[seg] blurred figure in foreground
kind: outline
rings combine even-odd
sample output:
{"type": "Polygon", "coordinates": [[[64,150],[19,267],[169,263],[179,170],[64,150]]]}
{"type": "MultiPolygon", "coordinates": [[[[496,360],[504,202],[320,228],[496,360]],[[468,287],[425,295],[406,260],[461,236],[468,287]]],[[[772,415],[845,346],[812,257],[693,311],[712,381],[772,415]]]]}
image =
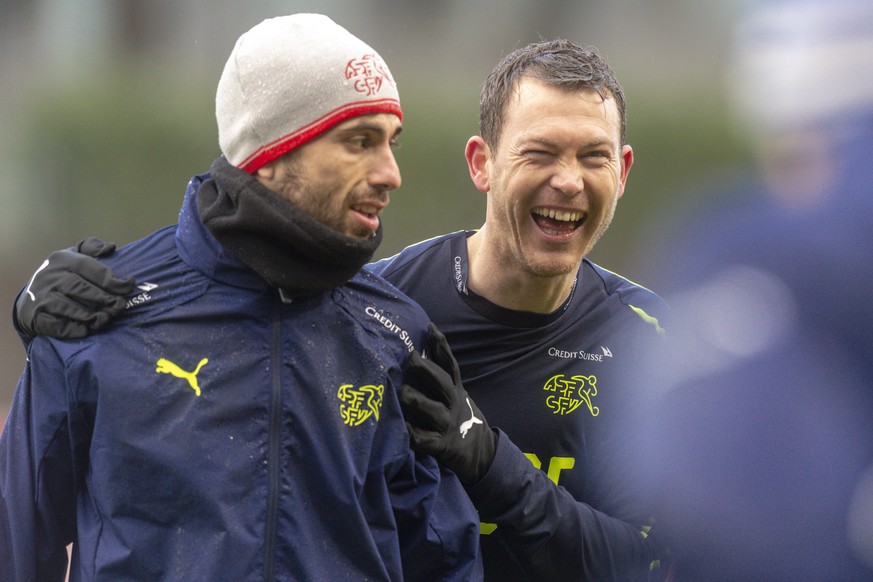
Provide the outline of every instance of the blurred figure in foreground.
{"type": "Polygon", "coordinates": [[[747,123],[760,158],[760,176],[729,197],[725,206],[710,208],[669,245],[675,293],[667,296],[686,324],[671,359],[676,380],[654,401],[656,424],[644,428],[641,449],[645,466],[658,472],[657,490],[664,515],[661,530],[675,549],[673,580],[873,580],[873,302],[869,296],[873,283],[873,84],[873,3],[859,0],[764,2],[751,11],[738,31],[738,47],[731,85],[739,120],[747,123]]]}

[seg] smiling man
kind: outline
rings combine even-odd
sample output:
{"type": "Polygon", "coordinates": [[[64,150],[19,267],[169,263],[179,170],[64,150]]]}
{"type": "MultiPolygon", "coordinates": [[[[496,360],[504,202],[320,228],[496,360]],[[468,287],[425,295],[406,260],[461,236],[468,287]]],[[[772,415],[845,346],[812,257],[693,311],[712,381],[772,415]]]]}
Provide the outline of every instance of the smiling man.
{"type": "MultiPolygon", "coordinates": [[[[402,113],[393,77],[373,49],[323,15],[302,14],[266,20],[238,38],[215,94],[221,157],[188,184],[178,223],[121,248],[106,261],[120,276],[117,289],[138,294],[110,332],[75,341],[38,338],[32,342],[0,445],[0,579],[10,581],[63,580],[68,564],[66,546],[72,543],[72,580],[474,580],[480,577],[477,515],[456,477],[442,472],[432,457],[412,453],[397,394],[411,351],[425,347],[427,315],[380,277],[361,271],[381,241],[380,213],[401,181],[392,148],[401,128],[402,113]]],[[[35,277],[26,296],[42,297],[46,287],[35,277]]]]}
{"type": "Polygon", "coordinates": [[[486,221],[478,231],[453,233],[417,244],[370,267],[417,301],[444,333],[458,364],[456,371],[447,356],[442,367],[414,357],[401,397],[416,447],[433,454],[461,477],[483,520],[481,545],[487,580],[646,580],[666,577],[668,555],[652,527],[651,501],[632,488],[628,473],[638,466],[631,447],[641,394],[652,389],[657,375],[644,364],[643,356],[664,348],[665,303],[654,293],[592,263],[586,257],[611,222],[633,163],[633,151],[625,141],[625,94],[605,61],[592,49],[558,40],[532,44],[504,57],[485,82],[480,101],[480,134],[467,141],[466,157],[474,186],[486,195],[486,221]],[[471,416],[500,430],[458,435],[471,416]]]}
{"type": "Polygon", "coordinates": [[[477,135],[468,141],[466,153],[472,179],[478,189],[488,194],[485,225],[467,240],[471,266],[468,285],[496,304],[515,310],[549,313],[556,309],[569,297],[581,262],[610,224],[633,161],[631,146],[621,144],[621,119],[613,98],[606,100],[594,90],[568,91],[533,78],[520,80],[506,107],[506,118],[499,134],[489,139],[477,135]]]}

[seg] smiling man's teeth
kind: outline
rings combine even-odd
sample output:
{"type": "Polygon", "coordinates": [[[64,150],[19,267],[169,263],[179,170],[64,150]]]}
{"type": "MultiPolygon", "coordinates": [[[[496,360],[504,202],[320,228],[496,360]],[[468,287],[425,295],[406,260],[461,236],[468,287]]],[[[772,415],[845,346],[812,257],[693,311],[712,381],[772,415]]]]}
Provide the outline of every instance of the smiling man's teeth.
{"type": "Polygon", "coordinates": [[[549,218],[561,221],[574,222],[578,221],[582,215],[580,212],[558,211],[551,209],[535,209],[532,211],[536,214],[549,218]]]}
{"type": "Polygon", "coordinates": [[[375,206],[363,205],[355,208],[358,212],[365,214],[372,215],[377,214],[378,210],[375,206]]]}

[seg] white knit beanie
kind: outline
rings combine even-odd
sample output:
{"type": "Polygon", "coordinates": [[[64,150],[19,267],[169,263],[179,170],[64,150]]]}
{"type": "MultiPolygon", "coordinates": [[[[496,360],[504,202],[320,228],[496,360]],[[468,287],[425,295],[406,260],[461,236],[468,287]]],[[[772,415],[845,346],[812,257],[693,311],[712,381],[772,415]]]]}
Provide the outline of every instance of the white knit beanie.
{"type": "Polygon", "coordinates": [[[306,143],[343,121],[356,116],[377,113],[392,113],[403,119],[395,82],[385,63],[372,48],[323,14],[296,14],[264,20],[239,38],[226,64],[218,85],[216,97],[216,113],[221,151],[231,164],[252,173],[265,164],[306,143]]]}

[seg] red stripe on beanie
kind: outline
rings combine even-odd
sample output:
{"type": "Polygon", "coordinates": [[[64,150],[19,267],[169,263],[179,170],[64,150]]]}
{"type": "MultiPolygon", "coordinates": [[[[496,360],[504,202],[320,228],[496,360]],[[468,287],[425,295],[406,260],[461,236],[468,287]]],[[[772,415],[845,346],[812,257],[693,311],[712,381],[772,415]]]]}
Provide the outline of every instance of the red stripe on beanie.
{"type": "Polygon", "coordinates": [[[402,120],[403,117],[399,102],[394,99],[384,99],[346,104],[334,110],[291,134],[289,134],[259,148],[240,163],[238,167],[250,174],[271,161],[312,140],[343,121],[358,116],[381,113],[392,113],[402,120]]]}

